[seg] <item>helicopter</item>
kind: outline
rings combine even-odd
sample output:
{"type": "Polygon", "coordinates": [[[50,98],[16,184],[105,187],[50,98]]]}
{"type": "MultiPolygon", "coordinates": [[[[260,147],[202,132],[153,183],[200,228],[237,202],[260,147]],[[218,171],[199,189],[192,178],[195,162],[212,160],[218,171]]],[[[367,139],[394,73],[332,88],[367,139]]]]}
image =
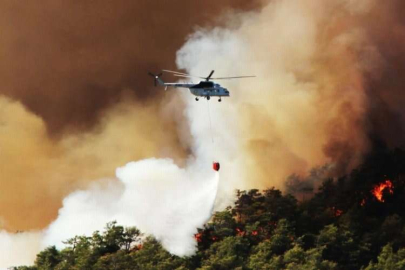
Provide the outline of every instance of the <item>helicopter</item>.
{"type": "Polygon", "coordinates": [[[210,100],[211,97],[219,97],[218,101],[221,102],[221,97],[229,97],[230,93],[227,89],[216,83],[210,80],[230,79],[245,78],[256,77],[254,76],[245,76],[227,77],[211,78],[214,73],[213,69],[207,77],[192,76],[188,74],[164,69],[163,72],[167,72],[172,74],[177,77],[196,78],[204,79],[204,81],[200,81],[198,84],[192,83],[166,83],[160,78],[163,74],[162,72],[157,75],[150,72],[149,73],[150,76],[154,77],[154,83],[156,87],[158,83],[160,86],[165,86],[166,91],[168,87],[181,88],[188,88],[192,94],[196,96],[195,100],[198,101],[200,97],[210,100]]]}

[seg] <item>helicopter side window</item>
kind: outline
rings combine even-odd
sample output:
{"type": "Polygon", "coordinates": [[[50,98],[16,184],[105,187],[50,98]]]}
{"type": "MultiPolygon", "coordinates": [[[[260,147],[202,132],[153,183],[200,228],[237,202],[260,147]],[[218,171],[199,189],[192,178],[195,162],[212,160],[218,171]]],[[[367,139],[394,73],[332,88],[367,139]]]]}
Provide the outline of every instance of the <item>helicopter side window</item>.
{"type": "Polygon", "coordinates": [[[204,87],[213,87],[213,83],[211,82],[201,82],[201,86],[204,87]]]}

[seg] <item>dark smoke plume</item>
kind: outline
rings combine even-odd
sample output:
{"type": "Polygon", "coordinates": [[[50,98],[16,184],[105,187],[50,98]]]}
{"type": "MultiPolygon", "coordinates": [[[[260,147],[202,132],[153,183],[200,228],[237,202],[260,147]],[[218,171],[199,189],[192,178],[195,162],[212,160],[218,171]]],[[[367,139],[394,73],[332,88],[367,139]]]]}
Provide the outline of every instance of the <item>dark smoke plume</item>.
{"type": "Polygon", "coordinates": [[[51,134],[58,133],[68,126],[81,129],[92,125],[104,109],[115,103],[123,90],[130,89],[134,92],[136,101],[141,102],[156,99],[158,103],[162,96],[160,89],[151,88],[151,79],[146,76],[148,70],[155,71],[162,68],[174,68],[175,53],[196,26],[205,26],[213,22],[218,15],[232,9],[246,10],[258,7],[259,1],[226,0],[222,1],[188,1],[184,0],[164,1],[149,1],[145,0],[133,1],[85,1],[73,2],[48,0],[24,2],[8,0],[0,2],[0,28],[2,35],[0,43],[0,80],[2,84],[0,93],[21,101],[30,110],[44,119],[51,134]]]}
{"type": "MultiPolygon", "coordinates": [[[[282,186],[288,175],[295,174],[304,177],[313,168],[330,164],[330,176],[338,176],[349,172],[360,164],[375,146],[375,142],[383,142],[392,147],[404,147],[405,95],[403,89],[405,74],[405,20],[403,16],[405,4],[397,0],[388,1],[381,5],[376,0],[354,1],[350,0],[312,1],[298,1],[280,0],[270,1],[261,11],[232,17],[225,28],[204,29],[194,34],[178,54],[178,65],[197,75],[208,69],[213,61],[205,61],[205,54],[216,55],[216,68],[230,74],[242,74],[251,73],[257,75],[257,79],[226,83],[232,90],[232,103],[239,126],[232,133],[244,151],[239,150],[238,157],[254,187],[282,186]]],[[[216,115],[230,113],[224,110],[216,115]]]]}

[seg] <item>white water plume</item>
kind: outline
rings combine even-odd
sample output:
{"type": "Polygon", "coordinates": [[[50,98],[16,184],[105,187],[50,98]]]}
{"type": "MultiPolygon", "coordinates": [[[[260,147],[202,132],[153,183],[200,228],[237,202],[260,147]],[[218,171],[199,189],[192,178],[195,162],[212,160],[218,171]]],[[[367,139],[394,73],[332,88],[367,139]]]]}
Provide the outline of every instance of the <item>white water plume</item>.
{"type": "Polygon", "coordinates": [[[46,231],[44,241],[45,246],[52,245],[63,248],[62,241],[77,235],[89,235],[96,230],[100,230],[109,221],[116,220],[118,224],[126,226],[135,226],[145,233],[153,235],[172,254],[182,256],[193,255],[197,246],[193,235],[197,233],[197,228],[202,226],[210,217],[216,194],[219,177],[218,173],[211,172],[207,174],[189,168],[184,169],[180,168],[169,159],[148,159],[136,162],[131,162],[117,170],[116,174],[119,181],[108,181],[104,184],[99,183],[87,190],[79,191],[70,194],[64,201],[58,217],[49,227],[46,231]]]}

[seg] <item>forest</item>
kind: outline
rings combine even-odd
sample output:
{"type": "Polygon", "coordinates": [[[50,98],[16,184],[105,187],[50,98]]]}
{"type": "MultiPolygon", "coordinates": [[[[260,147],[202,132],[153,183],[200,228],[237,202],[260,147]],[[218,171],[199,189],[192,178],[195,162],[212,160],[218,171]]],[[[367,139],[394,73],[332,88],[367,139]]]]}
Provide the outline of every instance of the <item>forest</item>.
{"type": "Polygon", "coordinates": [[[22,266],[13,268],[19,270],[68,269],[239,269],[405,269],[405,151],[400,149],[392,149],[382,146],[375,149],[358,168],[343,176],[331,178],[315,179],[322,168],[314,169],[307,179],[292,175],[286,182],[285,192],[272,188],[262,191],[255,189],[236,192],[234,205],[221,212],[216,212],[211,219],[195,236],[198,246],[195,256],[182,258],[172,255],[163,249],[159,242],[150,236],[146,236],[136,228],[125,228],[113,221],[107,224],[103,232],[96,231],[91,237],[79,236],[66,240],[66,246],[62,251],[51,246],[37,254],[34,266],[22,266]]]}

